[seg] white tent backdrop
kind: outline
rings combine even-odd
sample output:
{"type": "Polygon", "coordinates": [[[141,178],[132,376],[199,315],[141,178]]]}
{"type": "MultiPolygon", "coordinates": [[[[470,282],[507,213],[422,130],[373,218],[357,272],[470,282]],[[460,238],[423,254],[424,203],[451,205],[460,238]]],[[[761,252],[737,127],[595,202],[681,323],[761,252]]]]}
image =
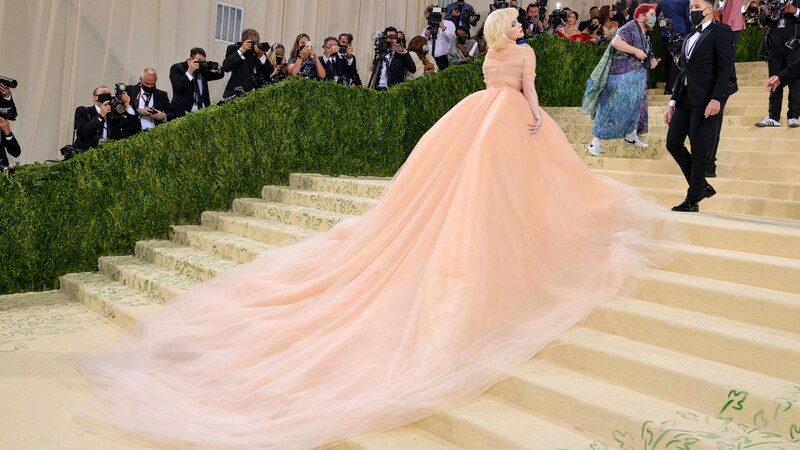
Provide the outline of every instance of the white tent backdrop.
{"type": "MultiPolygon", "coordinates": [[[[307,32],[318,49],[326,36],[347,32],[354,34],[360,74],[366,83],[372,51],[371,35],[389,24],[406,31],[408,38],[421,31],[424,24],[422,13],[429,0],[227,0],[223,2],[209,0],[0,0],[0,74],[17,79],[20,85],[13,93],[20,115],[11,127],[24,149],[19,161],[25,163],[59,158],[58,149],[71,141],[74,111],[78,105],[91,105],[91,91],[99,85],[113,86],[115,82],[135,83],[142,69],[149,66],[159,71],[158,87],[172,94],[168,74],[171,64],[187,59],[189,49],[196,46],[204,47],[210,60],[222,62],[227,43],[215,40],[217,3],[243,8],[242,26],[259,29],[262,39],[272,43],[282,42],[289,49],[298,33],[307,32]]],[[[585,15],[590,2],[586,0],[561,0],[562,6],[570,6],[585,15]]],[[[210,85],[211,101],[220,100],[227,78],[210,85]]],[[[473,2],[473,6],[485,19],[490,1],[473,2]]],[[[558,3],[551,0],[550,9],[558,3]]]]}

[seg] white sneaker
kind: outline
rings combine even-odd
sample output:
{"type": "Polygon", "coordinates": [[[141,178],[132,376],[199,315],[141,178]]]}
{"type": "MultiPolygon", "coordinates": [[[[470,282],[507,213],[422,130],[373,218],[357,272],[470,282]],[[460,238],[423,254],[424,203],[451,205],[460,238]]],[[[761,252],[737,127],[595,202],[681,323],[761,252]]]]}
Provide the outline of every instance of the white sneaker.
{"type": "Polygon", "coordinates": [[[638,135],[634,135],[632,140],[627,137],[624,139],[624,143],[623,146],[626,147],[633,146],[641,148],[648,148],[649,146],[650,145],[641,141],[638,135]]]}
{"type": "MultiPolygon", "coordinates": [[[[774,120],[768,117],[768,116],[761,120],[762,121],[756,123],[755,126],[758,127],[780,127],[780,121],[774,120]]],[[[795,120],[794,118],[795,122],[797,122],[796,118],[795,120]]],[[[791,118],[790,121],[791,123],[791,118]]]]}
{"type": "Polygon", "coordinates": [[[800,127],[800,121],[797,120],[799,119],[793,118],[792,119],[788,119],[788,127],[791,128],[795,128],[800,127]]]}
{"type": "Polygon", "coordinates": [[[590,153],[594,156],[598,157],[601,156],[601,145],[599,140],[597,139],[593,139],[593,141],[588,145],[588,149],[590,153]]]}

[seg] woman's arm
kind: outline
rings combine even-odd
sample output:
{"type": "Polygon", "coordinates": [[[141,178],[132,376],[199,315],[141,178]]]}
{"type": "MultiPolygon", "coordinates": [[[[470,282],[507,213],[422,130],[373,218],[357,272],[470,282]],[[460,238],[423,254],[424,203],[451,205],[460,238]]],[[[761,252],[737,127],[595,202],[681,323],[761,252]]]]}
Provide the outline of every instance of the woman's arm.
{"type": "Polygon", "coordinates": [[[647,57],[647,54],[642,50],[629,44],[622,39],[618,34],[612,41],[611,44],[618,51],[630,54],[634,56],[638,59],[642,61],[647,57]]]}
{"type": "Polygon", "coordinates": [[[542,113],[539,105],[538,94],[535,87],[535,57],[532,53],[531,57],[531,61],[525,61],[525,70],[523,70],[523,93],[530,107],[533,118],[533,122],[529,124],[530,128],[531,134],[535,134],[542,125],[542,113]]]}

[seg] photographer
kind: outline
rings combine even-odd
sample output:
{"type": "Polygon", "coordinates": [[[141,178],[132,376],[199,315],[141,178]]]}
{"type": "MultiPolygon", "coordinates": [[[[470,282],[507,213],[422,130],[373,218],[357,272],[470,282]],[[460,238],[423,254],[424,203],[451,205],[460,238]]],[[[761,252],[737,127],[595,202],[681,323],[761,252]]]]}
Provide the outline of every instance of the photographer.
{"type": "Polygon", "coordinates": [[[10,167],[11,165],[8,155],[15,158],[20,156],[21,152],[21,147],[11,131],[9,121],[4,118],[0,118],[0,168],[5,167],[10,167]]]}
{"type": "Polygon", "coordinates": [[[670,40],[686,36],[692,27],[689,17],[689,0],[661,0],[657,8],[656,15],[663,18],[665,22],[671,24],[672,29],[670,31],[668,26],[661,26],[660,35],[663,46],[665,52],[662,56],[665,63],[666,82],[664,92],[665,95],[672,95],[679,70],[674,61],[674,56],[670,52],[670,40]]]}
{"type": "MultiPolygon", "coordinates": [[[[758,54],[767,57],[769,77],[778,74],[792,64],[800,60],[800,11],[797,4],[798,0],[770,0],[767,5],[759,20],[761,25],[766,27],[765,35],[758,54]]],[[[783,97],[783,87],[779,87],[769,94],[769,115],[755,125],[758,127],[779,127],[783,97]]],[[[800,116],[800,80],[788,85],[789,90],[788,111],[788,126],[792,128],[800,127],[798,120],[800,116]]]]}
{"type": "Polygon", "coordinates": [[[426,8],[424,15],[427,22],[427,26],[421,34],[428,39],[428,44],[431,49],[431,53],[440,71],[445,69],[448,65],[448,54],[451,47],[456,38],[456,28],[453,22],[442,17],[441,9],[431,5],[426,8]]]}
{"type": "Polygon", "coordinates": [[[350,84],[361,87],[363,85],[358,72],[356,58],[354,55],[355,51],[352,45],[353,36],[348,33],[343,33],[338,36],[339,49],[340,56],[345,60],[345,77],[349,78],[350,84]]]}
{"type": "Polygon", "coordinates": [[[349,85],[349,82],[344,82],[344,59],[340,57],[340,49],[337,38],[331,36],[324,39],[323,47],[322,64],[325,70],[325,80],[326,80],[349,85]]]}
{"type": "Polygon", "coordinates": [[[235,90],[238,86],[245,92],[251,91],[267,83],[273,71],[273,66],[267,59],[265,52],[269,50],[269,44],[260,42],[260,34],[254,29],[245,29],[241,35],[242,41],[228,46],[226,52],[226,56],[222,66],[223,72],[230,72],[231,76],[226,86],[223,97],[228,98],[238,95],[235,90]]]}
{"type": "Polygon", "coordinates": [[[211,104],[207,82],[222,79],[224,75],[219,64],[206,61],[206,53],[202,48],[196,47],[190,50],[190,56],[188,60],[174,64],[170,70],[170,77],[173,93],[172,105],[177,117],[207,107],[211,104]]]}
{"type": "Polygon", "coordinates": [[[140,126],[142,131],[148,130],[175,118],[176,114],[172,107],[168,94],[164,91],[156,88],[158,75],[155,69],[149,67],[142,70],[140,77],[140,82],[136,85],[130,87],[128,91],[132,100],[133,105],[140,122],[140,126]]]}
{"type": "Polygon", "coordinates": [[[472,18],[475,14],[474,8],[463,0],[458,0],[455,2],[451,3],[446,7],[444,19],[452,22],[457,27],[469,27],[477,24],[473,22],[472,18]]]}
{"type": "Polygon", "coordinates": [[[747,27],[758,27],[760,23],[758,23],[761,10],[757,1],[753,0],[748,4],[747,8],[743,13],[743,19],[747,27]]]}
{"type": "Polygon", "coordinates": [[[270,82],[278,82],[288,77],[288,65],[284,45],[280,43],[277,43],[272,46],[267,56],[270,64],[275,68],[270,76],[270,82]]]}
{"type": "Polygon", "coordinates": [[[120,139],[133,135],[141,130],[140,123],[131,105],[131,98],[128,92],[124,90],[119,90],[117,98],[112,97],[109,90],[106,86],[99,86],[93,92],[93,106],[80,106],[76,108],[74,118],[75,140],[73,146],[83,151],[96,147],[103,141],[120,139]],[[121,104],[125,111],[121,114],[112,113],[112,100],[121,104]]]}
{"type": "Polygon", "coordinates": [[[326,78],[326,71],[315,51],[308,35],[304,33],[300,33],[297,37],[290,53],[290,58],[288,61],[288,72],[290,76],[295,76],[299,75],[308,79],[318,79],[322,80],[326,78]]]}
{"type": "Polygon", "coordinates": [[[527,8],[527,21],[528,25],[525,29],[525,34],[527,38],[535,37],[544,33],[545,29],[544,25],[541,20],[540,13],[540,7],[538,3],[530,3],[527,8]]]}
{"type": "Polygon", "coordinates": [[[416,73],[416,66],[412,58],[403,46],[397,42],[397,30],[393,27],[387,27],[376,44],[380,47],[376,49],[376,57],[373,64],[370,69],[373,73],[370,86],[377,90],[386,90],[392,86],[402,82],[406,76],[406,71],[412,73],[416,73]]]}
{"type": "Polygon", "coordinates": [[[479,51],[477,42],[470,38],[469,28],[465,27],[459,27],[457,30],[457,39],[453,44],[448,55],[448,61],[450,65],[456,65],[469,63],[472,59],[478,55],[479,51]]]}

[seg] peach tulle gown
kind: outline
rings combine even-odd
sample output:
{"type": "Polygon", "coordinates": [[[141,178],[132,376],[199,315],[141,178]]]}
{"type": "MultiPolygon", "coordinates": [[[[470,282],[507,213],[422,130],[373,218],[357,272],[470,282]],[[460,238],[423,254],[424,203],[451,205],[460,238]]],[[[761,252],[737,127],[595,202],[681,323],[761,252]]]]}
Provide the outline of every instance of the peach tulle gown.
{"type": "Polygon", "coordinates": [[[434,413],[438,409],[475,397],[589,314],[594,307],[631,287],[631,275],[648,264],[648,247],[661,213],[651,202],[625,186],[590,173],[553,120],[546,113],[539,133],[532,137],[528,127],[533,113],[521,91],[523,83],[534,83],[535,57],[531,47],[511,45],[504,49],[490,51],[483,67],[487,89],[466,97],[424,135],[377,206],[366,215],[345,220],[330,231],[289,246],[277,248],[190,291],[138,325],[133,333],[108,353],[83,357],[79,365],[92,384],[92,400],[79,413],[79,419],[97,432],[131,436],[169,447],[300,449],[318,447],[365,432],[390,429],[434,413]]]}

